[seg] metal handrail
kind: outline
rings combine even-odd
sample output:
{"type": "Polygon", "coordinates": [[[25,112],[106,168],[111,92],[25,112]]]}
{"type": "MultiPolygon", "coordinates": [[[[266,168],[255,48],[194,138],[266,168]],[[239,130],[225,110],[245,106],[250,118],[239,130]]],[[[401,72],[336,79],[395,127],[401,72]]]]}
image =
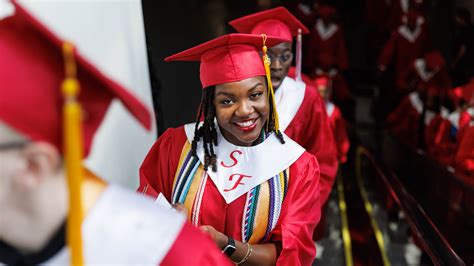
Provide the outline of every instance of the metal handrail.
{"type": "Polygon", "coordinates": [[[357,171],[361,171],[361,160],[363,156],[367,158],[375,168],[378,177],[380,178],[394,200],[398,205],[402,211],[406,214],[407,222],[418,237],[425,252],[426,251],[432,261],[436,265],[466,265],[453,249],[422,208],[413,197],[405,188],[393,172],[377,160],[374,157],[366,148],[359,146],[356,152],[356,161],[357,171]]]}

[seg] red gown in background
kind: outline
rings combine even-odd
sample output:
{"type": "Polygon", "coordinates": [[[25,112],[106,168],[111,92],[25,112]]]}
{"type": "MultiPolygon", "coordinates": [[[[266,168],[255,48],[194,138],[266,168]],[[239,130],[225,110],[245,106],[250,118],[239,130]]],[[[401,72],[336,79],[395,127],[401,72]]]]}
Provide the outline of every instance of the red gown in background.
{"type": "Polygon", "coordinates": [[[410,0],[396,0],[392,1],[391,5],[386,22],[386,26],[389,30],[393,30],[400,26],[402,22],[402,18],[404,14],[405,14],[409,11],[410,7],[410,0]]]}
{"type": "Polygon", "coordinates": [[[337,68],[342,71],[346,70],[349,67],[344,37],[339,25],[331,22],[329,27],[324,27],[321,19],[318,19],[315,24],[311,29],[309,47],[304,48],[307,51],[303,61],[304,65],[313,72],[317,67],[316,63],[323,53],[326,56],[330,56],[337,65],[337,68]]]}
{"type": "Polygon", "coordinates": [[[462,128],[469,123],[470,117],[466,112],[462,112],[458,110],[452,113],[446,118],[442,121],[438,131],[436,134],[434,146],[433,155],[441,164],[446,165],[454,165],[454,159],[459,141],[458,134],[459,128],[462,128]]]}
{"type": "Polygon", "coordinates": [[[423,57],[428,50],[430,44],[428,35],[425,29],[422,25],[418,26],[414,33],[410,32],[406,25],[402,25],[397,30],[393,32],[390,38],[384,46],[379,57],[378,62],[379,67],[387,68],[394,61],[394,77],[399,94],[405,92],[407,84],[402,82],[403,80],[403,74],[406,73],[407,66],[412,65],[415,59],[423,57]]]}
{"type": "Polygon", "coordinates": [[[327,109],[332,130],[333,130],[334,136],[336,143],[338,155],[338,161],[341,163],[345,163],[347,160],[347,154],[349,150],[350,144],[347,132],[345,121],[338,107],[331,103],[327,103],[327,109]]]}
{"type": "MultiPolygon", "coordinates": [[[[336,144],[332,132],[329,120],[323,100],[315,88],[306,83],[304,98],[297,112],[284,132],[288,136],[303,147],[317,158],[320,170],[321,204],[325,203],[331,191],[338,168],[336,144]]],[[[303,81],[306,77],[302,75],[303,81]]],[[[282,116],[286,114],[278,114],[282,116]]]]}
{"type": "MultiPolygon", "coordinates": [[[[283,201],[279,218],[275,228],[271,231],[269,240],[282,248],[277,259],[277,265],[311,265],[315,255],[315,248],[312,238],[313,231],[320,217],[319,179],[313,177],[319,174],[318,162],[314,157],[305,151],[289,168],[290,175],[287,194],[283,201]]],[[[183,147],[188,142],[184,127],[173,129],[168,129],[151,148],[140,169],[140,184],[139,191],[155,197],[161,192],[171,202],[173,183],[183,147]]],[[[211,225],[218,231],[242,242],[242,221],[246,200],[245,194],[228,204],[227,204],[212,180],[206,180],[199,217],[199,225],[211,225]]]]}
{"type": "Polygon", "coordinates": [[[455,166],[456,170],[470,177],[474,177],[474,125],[467,125],[460,129],[459,136],[459,140],[460,138],[458,149],[455,156],[455,166]]]}
{"type": "Polygon", "coordinates": [[[441,68],[436,72],[431,73],[427,71],[424,67],[426,64],[426,59],[420,58],[410,64],[410,67],[405,69],[401,77],[398,81],[398,87],[415,89],[421,92],[426,91],[430,88],[438,88],[440,92],[441,97],[445,97],[449,96],[449,91],[451,87],[451,80],[447,71],[445,67],[441,66],[441,68]]]}
{"type": "Polygon", "coordinates": [[[427,123],[424,131],[424,135],[426,151],[429,155],[435,159],[439,158],[439,151],[437,143],[437,139],[438,133],[440,130],[445,120],[445,118],[439,114],[435,114],[433,118],[427,123]]]}
{"type": "Polygon", "coordinates": [[[412,147],[416,147],[418,139],[417,140],[418,130],[418,122],[421,111],[413,106],[415,105],[411,101],[416,101],[417,97],[419,100],[417,93],[413,93],[404,98],[398,107],[391,113],[389,115],[387,119],[387,124],[389,129],[392,134],[396,136],[407,144],[412,147]],[[410,96],[416,99],[410,99],[410,96]]]}

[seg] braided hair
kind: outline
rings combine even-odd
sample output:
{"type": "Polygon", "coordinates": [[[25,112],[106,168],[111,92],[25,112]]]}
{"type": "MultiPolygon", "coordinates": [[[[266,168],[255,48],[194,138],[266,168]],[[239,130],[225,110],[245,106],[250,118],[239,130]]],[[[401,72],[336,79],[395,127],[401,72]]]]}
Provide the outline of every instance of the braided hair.
{"type": "MultiPolygon", "coordinates": [[[[216,124],[214,122],[216,115],[216,110],[214,105],[215,91],[215,86],[211,86],[204,89],[203,92],[199,109],[197,116],[194,134],[194,138],[191,144],[191,151],[192,155],[197,157],[197,146],[201,137],[203,141],[204,153],[204,169],[207,171],[210,165],[213,172],[217,172],[217,158],[213,147],[218,145],[216,124]],[[199,127],[200,123],[202,118],[203,122],[199,127]]],[[[269,94],[270,112],[264,128],[268,132],[274,132],[283,145],[285,141],[281,132],[275,128],[275,120],[270,119],[275,111],[275,107],[272,103],[274,102],[269,94]]]]}

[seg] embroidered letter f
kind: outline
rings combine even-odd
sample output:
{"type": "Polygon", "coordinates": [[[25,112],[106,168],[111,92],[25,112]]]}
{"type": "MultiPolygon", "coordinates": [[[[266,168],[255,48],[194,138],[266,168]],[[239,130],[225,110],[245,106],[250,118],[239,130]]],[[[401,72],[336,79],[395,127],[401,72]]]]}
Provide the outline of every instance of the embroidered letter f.
{"type": "Polygon", "coordinates": [[[238,176],[238,178],[234,184],[232,188],[228,189],[224,189],[224,192],[228,192],[233,190],[237,188],[238,185],[244,185],[246,184],[242,182],[242,179],[245,177],[250,178],[253,176],[250,176],[242,174],[233,174],[229,177],[229,181],[232,181],[234,176],[238,176]]]}

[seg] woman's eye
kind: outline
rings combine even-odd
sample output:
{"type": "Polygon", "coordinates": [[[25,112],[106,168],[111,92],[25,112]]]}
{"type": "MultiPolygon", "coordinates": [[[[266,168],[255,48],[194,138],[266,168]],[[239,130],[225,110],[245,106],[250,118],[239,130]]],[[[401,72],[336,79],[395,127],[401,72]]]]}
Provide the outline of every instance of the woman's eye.
{"type": "Polygon", "coordinates": [[[250,95],[251,100],[252,99],[255,99],[259,97],[264,93],[260,92],[257,92],[259,93],[254,93],[250,95]]]}
{"type": "Polygon", "coordinates": [[[221,100],[220,103],[224,105],[228,105],[232,103],[232,100],[228,99],[224,99],[226,100],[221,100]]]}

